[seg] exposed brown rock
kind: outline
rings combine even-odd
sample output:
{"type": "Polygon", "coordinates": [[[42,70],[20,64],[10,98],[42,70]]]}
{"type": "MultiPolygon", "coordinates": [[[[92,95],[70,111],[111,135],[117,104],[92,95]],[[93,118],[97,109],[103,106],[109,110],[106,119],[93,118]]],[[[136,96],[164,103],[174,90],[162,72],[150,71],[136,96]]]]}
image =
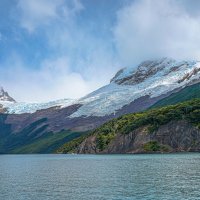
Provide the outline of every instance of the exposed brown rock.
{"type": "Polygon", "coordinates": [[[151,141],[156,141],[160,145],[166,147],[168,152],[182,152],[182,151],[186,152],[191,151],[196,152],[200,152],[200,130],[192,125],[186,121],[181,120],[179,121],[172,121],[165,125],[160,126],[158,130],[151,134],[148,132],[147,127],[142,127],[137,129],[133,131],[128,134],[117,134],[116,136],[103,151],[100,151],[97,146],[97,139],[95,135],[90,136],[81,143],[76,153],[87,153],[91,154],[98,153],[115,153],[113,154],[122,153],[145,153],[144,145],[151,141]]]}

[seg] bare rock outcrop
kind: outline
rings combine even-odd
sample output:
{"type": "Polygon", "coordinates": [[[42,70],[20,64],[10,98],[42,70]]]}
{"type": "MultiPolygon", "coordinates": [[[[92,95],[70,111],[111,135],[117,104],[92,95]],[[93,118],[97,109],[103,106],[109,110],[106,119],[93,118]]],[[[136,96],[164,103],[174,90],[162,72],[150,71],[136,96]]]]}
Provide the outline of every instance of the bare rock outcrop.
{"type": "Polygon", "coordinates": [[[84,140],[80,145],[76,153],[87,153],[91,154],[98,153],[110,153],[114,154],[121,153],[143,153],[150,152],[148,153],[155,152],[187,152],[191,151],[196,152],[200,152],[200,130],[191,124],[183,120],[178,121],[172,121],[165,125],[160,126],[158,130],[153,132],[154,133],[149,133],[147,127],[141,127],[133,131],[128,134],[117,134],[115,137],[108,145],[105,149],[101,151],[98,147],[97,142],[97,136],[93,135],[84,140]],[[152,141],[155,147],[156,144],[157,149],[151,149],[152,141]]]}

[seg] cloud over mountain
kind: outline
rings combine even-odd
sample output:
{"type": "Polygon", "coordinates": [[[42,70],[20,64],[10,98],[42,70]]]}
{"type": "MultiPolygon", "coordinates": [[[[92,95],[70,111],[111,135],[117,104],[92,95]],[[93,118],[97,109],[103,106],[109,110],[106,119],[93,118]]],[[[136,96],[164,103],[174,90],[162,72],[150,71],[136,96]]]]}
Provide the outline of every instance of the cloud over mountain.
{"type": "Polygon", "coordinates": [[[75,98],[80,97],[107,83],[117,70],[125,66],[136,66],[139,62],[149,59],[155,59],[161,57],[171,57],[177,59],[199,59],[200,52],[199,48],[200,38],[200,16],[199,11],[200,5],[199,1],[193,0],[192,5],[190,0],[142,0],[138,1],[126,0],[103,0],[99,1],[87,0],[74,0],[70,1],[64,0],[19,0],[10,2],[3,0],[0,3],[1,22],[0,20],[0,82],[18,101],[44,101],[52,99],[65,98],[75,98]]]}
{"type": "MultiPolygon", "coordinates": [[[[114,32],[117,49],[120,57],[126,64],[130,65],[138,61],[154,57],[164,56],[169,57],[174,57],[180,59],[200,59],[200,50],[199,46],[200,40],[200,15],[192,13],[190,9],[194,10],[189,3],[189,1],[183,1],[167,0],[163,1],[155,0],[142,0],[140,1],[135,1],[128,6],[125,7],[120,10],[117,15],[117,23],[114,29],[114,32]]],[[[198,7],[200,6],[198,2],[194,0],[194,2],[198,7]]]]}

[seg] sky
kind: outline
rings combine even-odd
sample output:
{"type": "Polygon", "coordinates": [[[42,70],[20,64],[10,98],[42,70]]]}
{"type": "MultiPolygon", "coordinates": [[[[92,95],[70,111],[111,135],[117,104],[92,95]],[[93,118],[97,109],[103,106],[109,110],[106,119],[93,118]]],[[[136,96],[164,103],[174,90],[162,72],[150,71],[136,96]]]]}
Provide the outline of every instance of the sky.
{"type": "Polygon", "coordinates": [[[29,102],[41,102],[65,98],[79,98],[108,83],[117,71],[124,67],[130,66],[134,68],[141,62],[148,59],[154,59],[162,57],[168,57],[180,60],[184,59],[191,60],[200,60],[200,1],[196,0],[80,0],[0,0],[0,85],[4,87],[10,94],[14,98],[18,101],[29,102]]]}

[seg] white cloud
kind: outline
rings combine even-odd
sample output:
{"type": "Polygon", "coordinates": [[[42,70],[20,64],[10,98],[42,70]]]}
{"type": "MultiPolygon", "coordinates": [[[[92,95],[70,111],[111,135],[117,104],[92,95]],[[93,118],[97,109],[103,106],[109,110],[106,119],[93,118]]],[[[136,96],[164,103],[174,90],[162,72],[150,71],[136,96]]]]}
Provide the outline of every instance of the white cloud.
{"type": "MultiPolygon", "coordinates": [[[[18,56],[11,56],[8,63],[5,65],[7,69],[0,71],[1,84],[7,86],[13,97],[23,101],[42,101],[67,97],[75,98],[80,97],[97,88],[107,83],[112,77],[119,67],[123,67],[129,65],[136,65],[137,63],[150,58],[167,56],[179,59],[200,59],[200,14],[197,12],[193,13],[194,8],[188,7],[190,1],[168,0],[147,0],[133,1],[118,11],[114,27],[107,27],[113,30],[114,46],[110,37],[104,38],[95,33],[102,30],[98,30],[98,24],[94,26],[86,23],[77,19],[77,17],[84,8],[80,0],[67,1],[63,0],[19,0],[18,3],[19,18],[20,26],[26,29],[31,33],[39,30],[39,36],[48,43],[48,48],[53,51],[55,55],[46,55],[36,68],[30,67],[18,56]],[[113,55],[117,49],[117,56],[113,55]]],[[[107,19],[102,17],[102,21],[107,19]]]]}
{"type": "Polygon", "coordinates": [[[61,5],[63,1],[61,0],[55,0],[57,1],[51,0],[19,0],[18,3],[18,7],[20,15],[20,20],[21,26],[25,28],[29,31],[31,32],[39,25],[41,25],[48,24],[50,20],[57,17],[57,7],[61,5]]]}
{"type": "Polygon", "coordinates": [[[64,1],[66,0],[18,0],[18,10],[22,13],[19,17],[20,26],[26,29],[31,33],[42,30],[43,35],[41,37],[46,40],[48,44],[48,48],[56,52],[55,55],[46,55],[36,68],[32,66],[29,66],[23,62],[23,55],[19,56],[10,56],[13,57],[6,65],[7,69],[4,70],[5,77],[1,71],[0,73],[1,84],[7,86],[13,97],[20,101],[46,101],[54,99],[67,98],[77,98],[81,97],[107,83],[112,76],[116,72],[118,64],[113,57],[109,46],[103,38],[98,38],[90,32],[91,27],[85,26],[81,26],[76,22],[77,16],[84,8],[80,0],[64,1]],[[13,72],[15,75],[13,78],[13,72]]]}
{"type": "Polygon", "coordinates": [[[15,56],[10,57],[10,61],[4,65],[6,67],[1,68],[0,75],[1,85],[6,85],[6,90],[8,90],[10,94],[14,99],[15,97],[17,101],[36,102],[46,101],[64,98],[77,98],[82,96],[89,92],[93,91],[99,84],[93,80],[84,80],[81,74],[72,72],[70,70],[68,67],[68,60],[64,57],[54,60],[46,60],[42,63],[41,68],[36,71],[31,69],[24,65],[21,59],[17,55],[13,55],[15,56]],[[9,64],[11,63],[15,63],[14,67],[9,64]]]}
{"type": "Polygon", "coordinates": [[[17,7],[19,14],[19,20],[22,27],[26,29],[31,33],[35,31],[35,29],[41,26],[48,25],[52,23],[52,20],[61,20],[61,17],[65,17],[65,20],[71,15],[83,9],[83,7],[79,0],[72,0],[72,6],[70,7],[66,6],[65,1],[66,0],[19,0],[17,6],[17,7]]]}
{"type": "Polygon", "coordinates": [[[117,23],[114,29],[115,40],[119,55],[123,63],[127,65],[132,65],[146,59],[166,56],[179,59],[200,59],[200,50],[199,46],[200,42],[200,15],[192,15],[187,12],[187,8],[188,4],[184,5],[181,1],[175,1],[167,0],[163,1],[157,0],[139,0],[141,1],[136,1],[120,10],[117,16],[117,23]]]}
{"type": "Polygon", "coordinates": [[[109,56],[107,59],[103,54],[101,58],[100,52],[95,52],[100,55],[98,56],[95,54],[88,63],[80,60],[80,64],[86,69],[79,72],[73,72],[70,65],[67,57],[61,57],[53,59],[47,59],[43,61],[37,70],[30,67],[25,64],[20,56],[16,54],[11,55],[5,64],[4,62],[4,68],[0,66],[0,85],[5,86],[5,88],[13,98],[20,102],[22,101],[27,102],[44,102],[52,100],[67,98],[77,99],[85,95],[106,84],[115,72],[115,70],[111,67],[104,68],[107,66],[116,66],[117,64],[113,62],[111,65],[109,56]]]}

